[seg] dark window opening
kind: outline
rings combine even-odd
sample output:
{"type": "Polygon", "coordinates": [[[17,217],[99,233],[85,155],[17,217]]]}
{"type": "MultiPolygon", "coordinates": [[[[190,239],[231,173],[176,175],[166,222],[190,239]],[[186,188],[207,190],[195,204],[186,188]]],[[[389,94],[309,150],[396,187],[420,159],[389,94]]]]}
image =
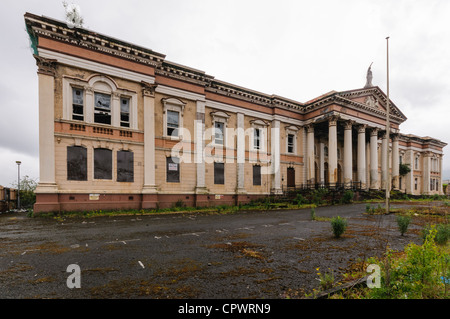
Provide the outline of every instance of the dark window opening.
{"type": "Polygon", "coordinates": [[[220,163],[216,162],[214,164],[214,184],[224,184],[224,163],[220,163]]]}
{"type": "Polygon", "coordinates": [[[100,148],[96,148],[98,149],[94,149],[94,179],[100,179],[111,180],[112,178],[112,151],[108,149],[100,148]]]}
{"type": "Polygon", "coordinates": [[[260,142],[261,130],[259,129],[254,129],[254,148],[256,149],[260,149],[260,142]]]}
{"type": "Polygon", "coordinates": [[[120,126],[125,127],[130,127],[130,99],[128,98],[121,98],[120,120],[120,126]]]}
{"type": "Polygon", "coordinates": [[[97,123],[107,124],[111,124],[111,95],[100,93],[95,93],[94,96],[95,101],[94,108],[94,122],[97,123]]]}
{"type": "Polygon", "coordinates": [[[134,180],[134,156],[133,152],[129,151],[118,151],[117,154],[117,181],[120,182],[133,182],[134,180]]]}
{"type": "Polygon", "coordinates": [[[261,166],[259,165],[254,165],[253,168],[253,185],[260,186],[261,184],[261,166]]]}
{"type": "Polygon", "coordinates": [[[67,180],[72,180],[87,181],[87,149],[83,147],[79,146],[67,146],[67,180]]]}
{"type": "Polygon", "coordinates": [[[72,97],[73,95],[72,104],[72,119],[74,120],[78,120],[83,121],[84,119],[84,103],[83,96],[84,90],[76,88],[72,88],[72,97]]]}
{"type": "Polygon", "coordinates": [[[290,134],[288,134],[287,141],[288,154],[289,153],[294,153],[294,135],[290,134]]]}
{"type": "Polygon", "coordinates": [[[180,168],[179,159],[177,158],[167,157],[166,160],[166,176],[167,182],[180,182],[180,168]]]}

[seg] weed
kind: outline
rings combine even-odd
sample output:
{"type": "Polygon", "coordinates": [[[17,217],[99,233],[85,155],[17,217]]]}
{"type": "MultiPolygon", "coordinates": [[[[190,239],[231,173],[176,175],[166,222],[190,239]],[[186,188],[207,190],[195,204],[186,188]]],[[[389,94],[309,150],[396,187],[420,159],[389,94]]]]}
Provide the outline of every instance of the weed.
{"type": "Polygon", "coordinates": [[[331,223],[333,233],[336,238],[339,238],[345,231],[347,227],[347,220],[339,216],[332,218],[331,223]]]}
{"type": "Polygon", "coordinates": [[[407,230],[411,220],[411,217],[409,216],[397,215],[397,217],[396,219],[399,230],[402,236],[406,233],[407,230]]]}

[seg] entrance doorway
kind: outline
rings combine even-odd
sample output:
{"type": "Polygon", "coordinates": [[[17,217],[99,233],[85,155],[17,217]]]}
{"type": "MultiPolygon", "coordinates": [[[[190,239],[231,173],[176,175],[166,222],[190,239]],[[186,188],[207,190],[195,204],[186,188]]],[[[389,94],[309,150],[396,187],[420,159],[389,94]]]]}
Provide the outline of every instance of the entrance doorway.
{"type": "Polygon", "coordinates": [[[295,187],[295,169],[292,167],[288,167],[287,170],[287,187],[295,187]]]}

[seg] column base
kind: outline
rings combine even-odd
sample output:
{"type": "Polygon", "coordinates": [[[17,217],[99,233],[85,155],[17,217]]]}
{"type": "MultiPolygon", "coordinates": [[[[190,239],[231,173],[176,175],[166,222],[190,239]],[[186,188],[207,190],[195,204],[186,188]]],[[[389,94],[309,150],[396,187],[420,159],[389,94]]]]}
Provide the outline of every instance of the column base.
{"type": "Polygon", "coordinates": [[[271,190],[271,194],[275,194],[276,195],[281,194],[283,193],[281,188],[272,188],[271,190]]]}
{"type": "Polygon", "coordinates": [[[208,189],[206,187],[202,186],[200,187],[196,187],[195,190],[195,194],[208,194],[208,189]]]}
{"type": "Polygon", "coordinates": [[[157,194],[158,192],[156,185],[144,185],[142,189],[142,194],[157,194]]]}
{"type": "Polygon", "coordinates": [[[58,191],[58,187],[56,183],[38,183],[38,184],[35,191],[36,195],[38,193],[57,193],[58,191]]]}

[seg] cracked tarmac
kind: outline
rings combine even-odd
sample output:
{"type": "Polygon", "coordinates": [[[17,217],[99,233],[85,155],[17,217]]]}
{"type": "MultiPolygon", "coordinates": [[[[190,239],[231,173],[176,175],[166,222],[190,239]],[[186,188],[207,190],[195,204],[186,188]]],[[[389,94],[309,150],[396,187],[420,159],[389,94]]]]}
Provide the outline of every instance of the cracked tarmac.
{"type": "Polygon", "coordinates": [[[394,215],[365,215],[365,203],[315,208],[317,217],[333,217],[339,215],[348,219],[348,230],[340,240],[333,238],[329,221],[310,221],[310,209],[267,211],[251,211],[222,214],[203,213],[138,215],[88,218],[68,218],[61,220],[46,218],[29,218],[22,214],[0,214],[0,298],[224,298],[283,298],[293,291],[304,293],[318,287],[316,268],[333,270],[338,277],[354,262],[383,253],[387,242],[391,248],[402,250],[410,241],[419,242],[418,232],[410,231],[404,236],[399,236],[394,215]],[[71,273],[66,271],[70,264],[77,264],[81,271],[81,288],[68,289],[66,282],[71,273]]]}

